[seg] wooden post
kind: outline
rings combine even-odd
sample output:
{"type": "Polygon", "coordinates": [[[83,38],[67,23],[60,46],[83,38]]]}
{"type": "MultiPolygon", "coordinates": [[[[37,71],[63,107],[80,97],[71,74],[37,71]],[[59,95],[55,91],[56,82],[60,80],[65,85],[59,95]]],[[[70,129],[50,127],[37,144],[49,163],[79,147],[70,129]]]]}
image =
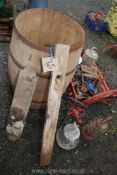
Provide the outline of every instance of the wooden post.
{"type": "Polygon", "coordinates": [[[37,72],[32,68],[27,67],[23,69],[25,70],[20,70],[19,76],[16,87],[12,103],[10,111],[9,119],[8,124],[6,129],[7,133],[7,136],[9,140],[14,141],[18,140],[21,136],[24,126],[24,125],[30,106],[34,92],[37,82],[38,79],[37,72]]]}
{"type": "Polygon", "coordinates": [[[43,135],[42,146],[41,152],[40,165],[43,166],[49,165],[52,155],[53,147],[55,136],[56,129],[59,113],[60,106],[61,102],[61,99],[63,91],[65,79],[65,77],[67,66],[68,61],[69,53],[70,46],[68,45],[57,44],[55,50],[55,57],[58,57],[58,63],[59,63],[58,67],[59,67],[57,71],[52,72],[52,78],[50,84],[48,99],[47,109],[43,135]]]}

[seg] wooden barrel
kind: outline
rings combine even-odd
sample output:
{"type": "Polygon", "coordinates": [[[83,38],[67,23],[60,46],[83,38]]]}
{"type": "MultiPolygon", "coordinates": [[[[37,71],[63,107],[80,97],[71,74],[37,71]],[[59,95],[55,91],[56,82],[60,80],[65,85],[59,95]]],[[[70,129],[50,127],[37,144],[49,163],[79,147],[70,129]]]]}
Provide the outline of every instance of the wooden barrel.
{"type": "Polygon", "coordinates": [[[14,25],[10,47],[10,51],[8,61],[8,66],[9,74],[12,86],[15,88],[20,69],[28,66],[34,68],[38,73],[40,78],[37,84],[33,98],[31,108],[42,108],[46,106],[48,93],[49,83],[50,78],[49,73],[42,73],[41,57],[49,57],[49,51],[50,47],[54,47],[56,43],[69,44],[70,46],[70,52],[67,70],[65,85],[64,90],[66,89],[74,75],[79,58],[80,57],[84,41],[85,35],[83,30],[79,23],[71,17],[64,14],[58,11],[49,9],[32,9],[21,12],[16,18],[14,25]]]}

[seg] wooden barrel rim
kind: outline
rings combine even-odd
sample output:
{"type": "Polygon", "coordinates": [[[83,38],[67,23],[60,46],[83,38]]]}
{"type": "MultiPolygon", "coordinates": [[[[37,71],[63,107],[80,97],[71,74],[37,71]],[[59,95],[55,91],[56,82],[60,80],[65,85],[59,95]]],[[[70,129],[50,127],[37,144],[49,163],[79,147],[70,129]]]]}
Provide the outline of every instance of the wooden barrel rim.
{"type": "MultiPolygon", "coordinates": [[[[12,60],[16,65],[18,67],[20,68],[18,69],[24,69],[25,67],[21,65],[21,64],[17,62],[11,51],[11,49],[9,53],[12,60]]],[[[43,75],[39,74],[37,75],[41,78],[48,79],[50,79],[50,76],[48,75],[43,75]]],[[[68,76],[74,72],[76,70],[77,66],[76,67],[71,70],[71,71],[66,74],[66,76],[68,76]]]]}
{"type": "MultiPolygon", "coordinates": [[[[44,46],[40,44],[39,43],[37,47],[34,43],[33,43],[24,37],[18,30],[15,23],[14,24],[14,31],[17,36],[22,42],[26,44],[32,48],[37,50],[40,51],[40,50],[46,52],[48,52],[49,54],[50,48],[51,47],[44,46]]],[[[70,47],[70,52],[72,52],[80,48],[84,42],[85,36],[85,34],[81,26],[81,29],[83,33],[83,37],[82,41],[78,42],[74,44],[70,47]]],[[[72,20],[78,24],[79,24],[78,21],[71,16],[70,15],[66,15],[62,12],[58,11],[59,10],[45,9],[48,11],[53,11],[58,12],[58,13],[63,15],[64,16],[68,18],[68,17],[72,19],[72,20]]],[[[34,11],[34,9],[28,9],[30,10],[26,10],[25,12],[34,11]]],[[[20,13],[21,14],[25,13],[24,12],[24,11],[20,13]]],[[[19,15],[16,17],[16,21],[17,19],[19,15]]]]}

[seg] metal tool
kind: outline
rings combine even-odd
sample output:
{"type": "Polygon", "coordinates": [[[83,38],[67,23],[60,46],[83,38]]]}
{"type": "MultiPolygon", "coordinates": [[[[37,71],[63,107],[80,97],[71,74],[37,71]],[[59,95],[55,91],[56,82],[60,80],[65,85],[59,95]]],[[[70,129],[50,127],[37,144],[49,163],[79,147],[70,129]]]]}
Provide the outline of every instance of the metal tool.
{"type": "MultiPolygon", "coordinates": [[[[110,90],[104,79],[104,78],[98,68],[96,64],[94,65],[96,72],[97,70],[98,77],[98,82],[99,80],[98,87],[96,82],[97,92],[91,96],[89,95],[86,97],[82,96],[84,95],[79,95],[72,81],[71,82],[68,88],[68,91],[70,95],[68,99],[71,98],[76,99],[78,103],[74,103],[74,100],[71,100],[72,106],[68,112],[68,115],[71,117],[75,117],[77,119],[77,123],[82,124],[83,120],[83,118],[86,114],[87,112],[86,108],[83,107],[84,104],[87,108],[91,105],[98,102],[106,103],[110,103],[113,97],[117,97],[117,90],[110,90]],[[83,105],[81,105],[82,102],[83,105]],[[101,89],[101,94],[100,92],[101,89]],[[80,103],[79,102],[80,100],[80,103]]],[[[75,76],[75,77],[79,78],[76,76],[75,76]]]]}

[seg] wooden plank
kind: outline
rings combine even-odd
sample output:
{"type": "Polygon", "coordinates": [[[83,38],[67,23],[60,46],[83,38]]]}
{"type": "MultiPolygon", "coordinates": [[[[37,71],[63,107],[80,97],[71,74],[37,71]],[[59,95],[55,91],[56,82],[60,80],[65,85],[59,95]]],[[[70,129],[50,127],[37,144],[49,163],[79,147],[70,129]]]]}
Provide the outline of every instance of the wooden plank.
{"type": "Polygon", "coordinates": [[[50,164],[51,159],[52,155],[53,147],[55,136],[56,129],[59,113],[60,106],[61,102],[61,99],[63,91],[65,79],[65,77],[67,66],[68,61],[69,53],[70,46],[68,45],[57,44],[55,50],[55,56],[58,56],[59,63],[59,67],[58,70],[52,73],[52,78],[50,84],[48,99],[46,115],[45,123],[44,128],[43,136],[41,153],[40,164],[41,166],[45,166],[50,164]]]}
{"type": "Polygon", "coordinates": [[[16,87],[12,103],[10,111],[9,119],[8,124],[6,129],[7,131],[7,135],[9,140],[15,141],[20,138],[23,130],[25,121],[31,104],[32,99],[34,92],[38,79],[37,72],[33,69],[28,67],[23,70],[20,70],[19,76],[16,87]]]}
{"type": "Polygon", "coordinates": [[[44,9],[43,11],[43,15],[40,27],[39,44],[40,44],[44,45],[49,44],[49,40],[52,24],[52,23],[54,15],[54,11],[53,10],[49,11],[48,9],[44,9]]]}
{"type": "Polygon", "coordinates": [[[84,73],[82,75],[85,77],[97,79],[99,79],[99,76],[94,74],[90,74],[84,73]]]}
{"type": "Polygon", "coordinates": [[[90,67],[83,65],[81,65],[81,69],[83,72],[95,75],[99,75],[98,74],[96,70],[95,67],[90,67]]]}
{"type": "Polygon", "coordinates": [[[31,19],[32,22],[31,27],[32,25],[30,36],[30,41],[35,44],[38,45],[39,44],[40,32],[42,19],[43,15],[43,11],[39,12],[41,11],[36,11],[36,10],[32,13],[34,13],[32,17],[32,21],[31,19]]]}
{"type": "Polygon", "coordinates": [[[59,29],[58,38],[58,42],[60,43],[64,43],[67,31],[67,27],[65,26],[67,26],[67,22],[65,16],[62,16],[62,19],[61,24],[59,28],[61,29],[59,29]]]}
{"type": "Polygon", "coordinates": [[[9,43],[11,39],[10,36],[1,36],[0,34],[0,41],[1,43],[4,42],[2,43],[6,42],[7,43],[8,42],[9,43]]]}
{"type": "Polygon", "coordinates": [[[57,44],[58,41],[59,34],[61,23],[62,23],[62,19],[61,14],[60,14],[57,12],[55,12],[53,18],[52,24],[49,36],[49,44],[50,46],[54,46],[56,42],[57,44]]]}

